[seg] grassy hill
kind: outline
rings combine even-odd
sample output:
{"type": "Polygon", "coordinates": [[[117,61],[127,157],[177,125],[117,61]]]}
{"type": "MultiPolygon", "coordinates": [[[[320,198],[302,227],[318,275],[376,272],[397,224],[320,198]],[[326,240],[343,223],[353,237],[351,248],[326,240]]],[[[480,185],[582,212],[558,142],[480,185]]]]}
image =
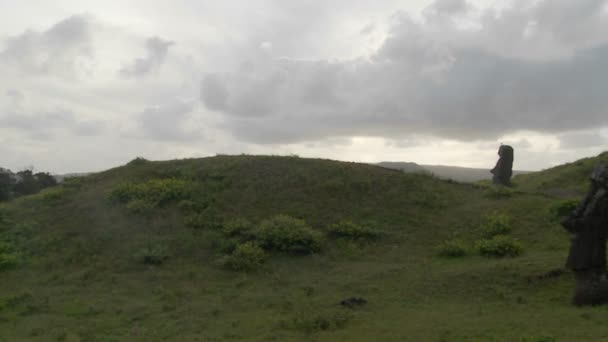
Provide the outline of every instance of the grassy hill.
{"type": "Polygon", "coordinates": [[[570,198],[579,198],[585,194],[589,185],[589,176],[595,164],[599,162],[608,162],[608,152],[604,152],[595,157],[585,158],[538,172],[516,176],[512,179],[517,188],[526,191],[534,191],[556,196],[570,198]]]}
{"type": "MultiPolygon", "coordinates": [[[[551,210],[561,201],[551,196],[443,181],[425,174],[409,174],[372,165],[290,157],[246,156],[219,156],[210,158],[155,162],[137,159],[127,165],[82,178],[71,179],[56,188],[0,205],[0,341],[476,341],[566,341],[599,340],[608,334],[605,324],[606,308],[574,308],[568,303],[574,280],[562,269],[569,241],[551,210]],[[524,248],[518,257],[486,257],[477,252],[489,228],[507,228],[503,231],[524,248]],[[437,248],[447,240],[461,247],[464,257],[439,257],[437,248]],[[360,305],[348,298],[363,298],[367,303],[360,305]]],[[[518,182],[523,189],[534,189],[534,174],[518,182]]]]}

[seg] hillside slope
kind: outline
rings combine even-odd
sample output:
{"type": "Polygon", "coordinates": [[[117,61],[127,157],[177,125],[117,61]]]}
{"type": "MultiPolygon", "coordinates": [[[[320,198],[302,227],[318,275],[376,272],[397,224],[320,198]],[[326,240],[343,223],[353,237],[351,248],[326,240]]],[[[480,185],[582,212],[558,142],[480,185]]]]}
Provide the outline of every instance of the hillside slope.
{"type": "Polygon", "coordinates": [[[585,194],[589,185],[589,177],[594,166],[599,162],[608,162],[608,152],[603,152],[597,156],[585,158],[541,171],[514,177],[513,181],[517,188],[526,191],[535,191],[566,198],[579,198],[585,194]]]}
{"type": "MultiPolygon", "coordinates": [[[[492,175],[489,169],[472,168],[440,165],[421,165],[410,162],[382,162],[377,164],[383,167],[400,170],[409,173],[424,173],[431,174],[442,179],[449,179],[461,182],[468,182],[470,183],[482,180],[492,180],[492,175]]],[[[522,171],[514,170],[512,174],[516,175],[529,173],[529,171],[522,171]]]]}
{"type": "MultiPolygon", "coordinates": [[[[500,191],[442,181],[427,175],[407,174],[371,165],[289,157],[244,156],[220,156],[210,158],[156,162],[135,160],[125,166],[66,182],[62,186],[0,206],[0,247],[0,251],[17,259],[10,267],[0,267],[0,341],[231,341],[235,340],[278,341],[418,341],[511,340],[516,341],[593,340],[606,335],[602,308],[573,309],[568,303],[572,279],[560,270],[569,242],[549,210],[556,201],[548,196],[500,191]],[[225,269],[225,250],[231,242],[235,218],[256,223],[285,214],[303,220],[320,239],[320,249],[311,254],[268,251],[268,261],[250,272],[225,269]],[[510,234],[524,245],[524,254],[515,258],[486,258],[469,251],[465,257],[450,259],[437,257],[436,245],[456,237],[470,248],[483,236],[483,222],[497,213],[509,219],[510,234]],[[332,225],[347,219],[355,226],[370,229],[378,237],[338,238],[332,235],[332,225]],[[364,297],[365,305],[340,305],[343,299],[364,297]]],[[[285,234],[301,243],[307,236],[277,230],[274,239],[285,234]]],[[[249,234],[259,234],[263,223],[249,234]]]]}

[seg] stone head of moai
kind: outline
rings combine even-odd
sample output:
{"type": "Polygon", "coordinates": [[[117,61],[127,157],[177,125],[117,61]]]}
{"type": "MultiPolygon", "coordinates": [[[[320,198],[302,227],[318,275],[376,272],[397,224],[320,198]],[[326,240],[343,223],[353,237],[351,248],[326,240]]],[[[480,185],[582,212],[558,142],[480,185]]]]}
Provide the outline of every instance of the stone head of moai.
{"type": "Polygon", "coordinates": [[[574,271],[576,282],[576,286],[573,298],[573,303],[579,305],[587,305],[608,303],[608,281],[606,277],[606,227],[608,227],[608,164],[598,163],[590,174],[591,186],[587,194],[582,200],[578,206],[567,218],[562,221],[562,225],[571,235],[571,244],[566,267],[574,271]]]}
{"type": "Polygon", "coordinates": [[[598,163],[594,168],[591,174],[590,178],[593,183],[598,186],[606,188],[608,187],[608,164],[602,163],[598,163]]]}

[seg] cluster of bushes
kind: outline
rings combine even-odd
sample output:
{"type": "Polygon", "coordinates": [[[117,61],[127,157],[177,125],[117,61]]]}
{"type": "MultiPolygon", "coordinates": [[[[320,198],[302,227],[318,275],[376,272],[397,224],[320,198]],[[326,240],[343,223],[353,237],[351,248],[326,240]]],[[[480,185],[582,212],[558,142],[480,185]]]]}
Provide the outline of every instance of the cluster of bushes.
{"type": "Polygon", "coordinates": [[[496,236],[489,238],[479,240],[475,242],[475,248],[481,255],[489,257],[514,257],[520,255],[523,250],[522,245],[514,238],[510,236],[506,235],[496,235],[496,236]]]}
{"type": "Polygon", "coordinates": [[[469,248],[466,242],[460,239],[450,239],[452,240],[447,240],[443,242],[436,247],[438,255],[444,257],[458,257],[465,256],[467,253],[469,248]]]}
{"type": "Polygon", "coordinates": [[[40,173],[34,173],[30,170],[26,170],[20,171],[14,174],[8,170],[2,169],[0,171],[0,201],[5,201],[22,196],[27,195],[35,194],[46,188],[47,188],[57,185],[56,179],[48,173],[38,172],[40,173]]]}
{"type": "Polygon", "coordinates": [[[379,234],[372,229],[358,225],[350,221],[344,221],[331,225],[327,230],[327,235],[311,227],[303,220],[286,215],[278,215],[262,221],[256,225],[245,219],[238,219],[228,222],[222,226],[220,230],[222,238],[218,242],[217,247],[224,256],[219,260],[222,265],[233,270],[244,271],[258,268],[267,260],[268,256],[274,253],[283,253],[294,255],[312,254],[319,252],[326,237],[357,240],[377,238],[379,234]]]}
{"type": "Polygon", "coordinates": [[[188,181],[170,178],[171,179],[154,179],[141,183],[126,182],[118,186],[111,192],[109,197],[112,202],[124,204],[131,211],[138,213],[145,213],[154,208],[165,205],[171,202],[176,202],[190,197],[191,193],[192,184],[188,181]]]}
{"type": "MultiPolygon", "coordinates": [[[[481,235],[481,239],[476,240],[473,244],[472,250],[480,255],[488,257],[514,257],[520,255],[523,251],[523,247],[519,241],[509,235],[511,231],[511,226],[510,217],[503,213],[494,212],[486,216],[484,223],[480,227],[481,235]]],[[[463,240],[453,239],[442,242],[437,248],[437,252],[440,256],[447,257],[459,257],[467,255],[471,249],[470,245],[463,240]]]]}
{"type": "MultiPolygon", "coordinates": [[[[313,229],[303,220],[285,215],[277,215],[256,223],[243,219],[226,220],[221,211],[215,206],[212,196],[193,195],[194,182],[173,178],[162,178],[137,183],[131,182],[123,183],[112,190],[109,196],[110,202],[122,204],[129,210],[136,213],[149,213],[154,209],[174,202],[184,216],[184,223],[187,227],[214,231],[219,236],[213,243],[222,256],[218,263],[232,270],[244,271],[259,268],[273,252],[294,255],[310,254],[319,252],[326,237],[343,240],[360,241],[375,239],[379,236],[378,232],[368,227],[346,220],[328,226],[325,231],[313,229]]],[[[140,250],[136,257],[146,264],[161,264],[167,257],[166,249],[150,246],[140,250]]]]}
{"type": "Polygon", "coordinates": [[[323,239],[323,235],[309,226],[302,220],[285,215],[278,215],[262,221],[256,225],[247,220],[239,219],[229,222],[222,227],[221,232],[223,238],[219,249],[226,255],[219,260],[223,265],[231,269],[241,271],[254,269],[260,267],[265,261],[269,253],[306,254],[312,254],[320,251],[323,239]]]}

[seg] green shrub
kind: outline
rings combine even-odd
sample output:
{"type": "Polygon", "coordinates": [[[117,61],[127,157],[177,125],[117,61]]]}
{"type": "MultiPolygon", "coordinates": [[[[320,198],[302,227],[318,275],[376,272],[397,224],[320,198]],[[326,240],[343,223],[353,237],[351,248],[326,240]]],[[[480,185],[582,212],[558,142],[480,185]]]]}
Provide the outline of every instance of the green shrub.
{"type": "Polygon", "coordinates": [[[285,215],[279,215],[263,221],[262,221],[253,233],[255,238],[264,249],[292,253],[313,253],[319,251],[321,247],[322,235],[308,226],[303,220],[298,219],[285,215]]]}
{"type": "Polygon", "coordinates": [[[578,207],[580,200],[573,200],[564,200],[558,201],[552,204],[549,208],[549,212],[552,218],[557,219],[563,218],[568,215],[578,207]]]}
{"type": "Polygon", "coordinates": [[[251,235],[253,230],[254,226],[249,220],[245,219],[235,219],[226,223],[222,228],[222,233],[227,236],[232,237],[247,237],[251,235]]]}
{"type": "Polygon", "coordinates": [[[239,239],[233,238],[219,238],[213,241],[213,247],[219,252],[223,254],[229,254],[233,253],[236,248],[240,243],[239,239]]]}
{"type": "Polygon", "coordinates": [[[237,245],[233,253],[223,259],[223,265],[231,270],[240,271],[247,271],[256,269],[262,266],[266,259],[266,253],[257,243],[250,241],[237,245]]]}
{"type": "Polygon", "coordinates": [[[489,257],[513,257],[517,256],[521,254],[523,250],[521,243],[517,240],[511,237],[503,235],[498,235],[488,239],[484,239],[476,241],[475,248],[481,255],[489,257]]]}
{"type": "Polygon", "coordinates": [[[347,238],[361,240],[375,239],[379,236],[379,232],[369,227],[356,224],[349,220],[345,220],[332,225],[328,229],[328,233],[331,237],[340,238],[347,238]]]}
{"type": "Polygon", "coordinates": [[[153,179],[144,183],[134,183],[130,182],[124,183],[116,187],[110,194],[110,200],[114,202],[123,203],[127,203],[134,200],[139,200],[147,202],[156,206],[160,206],[172,202],[189,198],[191,194],[191,183],[183,180],[175,179],[153,179]]]}
{"type": "Polygon", "coordinates": [[[440,244],[436,248],[438,256],[447,257],[459,257],[467,255],[467,247],[464,241],[457,239],[453,239],[451,240],[447,240],[440,244]]]}
{"type": "Polygon", "coordinates": [[[57,186],[59,187],[54,187],[45,189],[40,192],[39,195],[43,201],[50,202],[56,202],[64,198],[67,193],[67,189],[61,186],[57,186]]]}
{"type": "Polygon", "coordinates": [[[509,216],[505,213],[493,212],[485,217],[484,222],[481,227],[483,238],[491,238],[498,235],[505,235],[511,233],[511,220],[509,216]]]}
{"type": "Polygon", "coordinates": [[[138,199],[134,199],[134,200],[129,201],[126,206],[127,210],[128,210],[134,213],[141,214],[147,214],[153,211],[153,210],[156,206],[156,204],[152,202],[149,202],[145,200],[138,199]]]}
{"type": "Polygon", "coordinates": [[[145,264],[158,265],[162,264],[166,260],[169,258],[168,248],[162,244],[151,244],[141,249],[136,253],[135,257],[137,259],[145,264]]]}

